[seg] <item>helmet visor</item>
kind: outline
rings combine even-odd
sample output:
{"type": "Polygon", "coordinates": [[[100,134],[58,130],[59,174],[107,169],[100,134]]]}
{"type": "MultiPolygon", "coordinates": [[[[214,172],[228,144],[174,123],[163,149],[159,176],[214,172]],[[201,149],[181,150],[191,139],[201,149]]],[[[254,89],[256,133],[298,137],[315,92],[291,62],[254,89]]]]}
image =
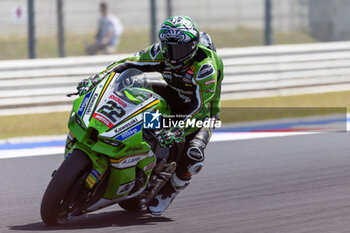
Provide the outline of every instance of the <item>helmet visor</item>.
{"type": "Polygon", "coordinates": [[[173,60],[179,60],[185,58],[194,51],[197,45],[197,42],[195,41],[191,41],[193,42],[185,43],[180,43],[182,44],[177,43],[165,42],[161,42],[161,46],[163,54],[166,59],[173,60]]]}

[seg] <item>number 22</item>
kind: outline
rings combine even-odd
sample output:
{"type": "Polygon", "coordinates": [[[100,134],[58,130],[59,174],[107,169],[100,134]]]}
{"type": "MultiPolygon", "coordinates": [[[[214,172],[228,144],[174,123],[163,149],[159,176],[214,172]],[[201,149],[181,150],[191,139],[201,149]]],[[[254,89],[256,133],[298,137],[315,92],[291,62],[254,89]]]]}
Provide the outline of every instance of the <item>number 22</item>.
{"type": "Polygon", "coordinates": [[[103,114],[113,121],[114,122],[118,121],[117,120],[117,118],[120,118],[125,115],[125,113],[124,109],[120,107],[114,102],[110,100],[97,111],[102,114],[103,114]]]}

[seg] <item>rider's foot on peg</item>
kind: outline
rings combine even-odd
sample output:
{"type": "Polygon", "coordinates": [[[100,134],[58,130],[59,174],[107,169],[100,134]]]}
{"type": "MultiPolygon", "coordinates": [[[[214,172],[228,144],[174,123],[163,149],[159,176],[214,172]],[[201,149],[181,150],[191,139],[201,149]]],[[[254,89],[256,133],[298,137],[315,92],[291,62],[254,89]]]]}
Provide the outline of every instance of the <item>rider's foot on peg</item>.
{"type": "Polygon", "coordinates": [[[174,173],[171,178],[151,201],[148,206],[148,211],[153,215],[158,216],[160,215],[166,210],[177,195],[179,193],[188,186],[191,180],[182,180],[177,177],[175,173],[174,173]]]}

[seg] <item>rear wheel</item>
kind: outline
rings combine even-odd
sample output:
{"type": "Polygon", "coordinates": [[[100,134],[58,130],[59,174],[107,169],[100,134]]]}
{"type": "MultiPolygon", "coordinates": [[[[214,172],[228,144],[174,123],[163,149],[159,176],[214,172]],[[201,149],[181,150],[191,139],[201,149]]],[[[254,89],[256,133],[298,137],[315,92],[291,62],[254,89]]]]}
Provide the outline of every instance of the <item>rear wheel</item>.
{"type": "Polygon", "coordinates": [[[52,178],[44,194],[41,205],[41,217],[45,224],[50,226],[63,224],[70,220],[74,214],[78,211],[83,203],[82,193],[85,191],[85,179],[90,172],[92,167],[91,162],[87,155],[83,152],[79,150],[75,150],[62,164],[52,178]]]}

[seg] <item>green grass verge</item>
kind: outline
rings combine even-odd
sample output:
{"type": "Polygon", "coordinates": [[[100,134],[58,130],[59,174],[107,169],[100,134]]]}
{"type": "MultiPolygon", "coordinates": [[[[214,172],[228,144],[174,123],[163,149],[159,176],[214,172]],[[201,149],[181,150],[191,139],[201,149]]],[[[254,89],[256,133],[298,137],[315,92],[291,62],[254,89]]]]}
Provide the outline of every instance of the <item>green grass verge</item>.
{"type": "Polygon", "coordinates": [[[50,135],[59,135],[68,133],[67,127],[67,123],[69,118],[69,112],[56,112],[58,113],[36,114],[32,114],[9,116],[0,116],[0,138],[23,137],[27,136],[50,135]]]}
{"type": "MultiPolygon", "coordinates": [[[[250,121],[268,119],[274,119],[284,117],[288,117],[307,116],[317,114],[321,114],[340,113],[336,107],[344,108],[349,107],[350,91],[340,92],[320,94],[294,96],[263,98],[240,100],[232,100],[222,101],[222,111],[221,116],[224,123],[233,122],[250,121]],[[276,108],[290,108],[292,109],[278,109],[276,108]],[[297,111],[293,108],[298,108],[297,111]]],[[[58,112],[60,113],[37,114],[10,116],[0,116],[0,138],[5,138],[27,136],[48,135],[67,134],[67,124],[69,116],[69,112],[58,112]]]]}
{"type": "Polygon", "coordinates": [[[253,99],[231,100],[221,101],[221,117],[224,122],[239,122],[272,119],[277,119],[287,117],[299,117],[317,115],[345,113],[346,109],[350,108],[350,102],[348,101],[350,97],[350,91],[346,91],[342,92],[339,92],[290,96],[279,97],[257,98],[253,99]]]}
{"type": "MultiPolygon", "coordinates": [[[[220,29],[204,28],[201,30],[208,32],[211,36],[217,48],[255,46],[263,44],[263,30],[240,27],[232,29],[220,29]]],[[[26,59],[28,56],[27,41],[27,37],[12,36],[4,38],[0,38],[0,60],[17,59],[26,59]]],[[[150,35],[148,30],[136,30],[126,29],[122,36],[121,42],[116,53],[134,53],[149,46],[149,41],[150,35]]],[[[66,32],[65,39],[66,56],[80,56],[85,55],[85,49],[87,45],[93,42],[93,33],[82,34],[78,34],[71,32],[66,32]]],[[[37,57],[40,58],[58,57],[58,45],[56,36],[41,36],[36,38],[37,57]]],[[[296,32],[286,33],[276,32],[274,36],[274,40],[276,44],[311,43],[316,41],[302,32],[296,32]]]]}

